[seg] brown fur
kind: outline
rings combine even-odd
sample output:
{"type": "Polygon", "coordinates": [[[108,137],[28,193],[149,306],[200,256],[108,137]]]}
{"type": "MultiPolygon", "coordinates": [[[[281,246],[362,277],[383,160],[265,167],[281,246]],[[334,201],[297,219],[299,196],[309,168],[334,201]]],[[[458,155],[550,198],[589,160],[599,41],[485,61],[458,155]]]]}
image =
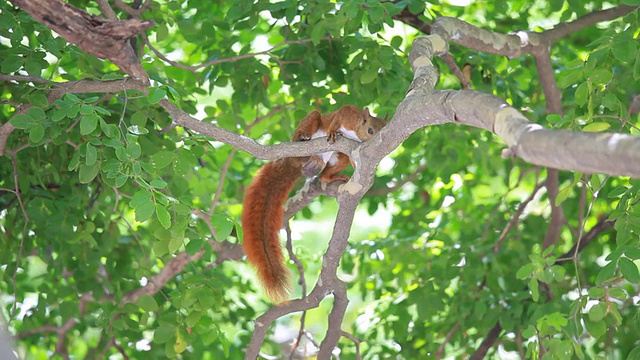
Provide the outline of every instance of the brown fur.
{"type": "MultiPolygon", "coordinates": [[[[305,175],[314,175],[320,172],[319,179],[324,182],[349,179],[346,175],[337,174],[348,166],[349,160],[347,155],[339,153],[337,164],[324,166],[324,161],[318,156],[280,159],[266,164],[257,174],[245,195],[243,205],[242,224],[244,235],[243,248],[248,260],[256,267],[258,276],[269,298],[276,303],[286,300],[290,289],[289,276],[280,244],[278,234],[282,226],[284,211],[283,207],[291,190],[302,173],[304,163],[305,175]]],[[[354,130],[361,141],[369,139],[385,124],[385,120],[371,116],[367,108],[361,110],[351,105],[346,105],[334,112],[324,115],[316,111],[310,113],[300,123],[294,134],[293,141],[307,141],[320,129],[326,132],[329,141],[334,142],[341,125],[348,130],[354,130]]]]}

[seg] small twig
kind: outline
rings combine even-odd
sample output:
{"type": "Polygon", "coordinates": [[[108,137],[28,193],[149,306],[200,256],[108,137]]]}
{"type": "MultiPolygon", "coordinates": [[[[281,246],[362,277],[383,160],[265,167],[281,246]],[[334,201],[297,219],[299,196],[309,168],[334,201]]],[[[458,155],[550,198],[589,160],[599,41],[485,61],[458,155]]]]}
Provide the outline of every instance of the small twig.
{"type": "Polygon", "coordinates": [[[16,75],[12,75],[0,74],[0,81],[8,81],[29,82],[45,84],[49,83],[49,81],[43,78],[35,76],[16,75]]]}
{"type": "Polygon", "coordinates": [[[296,266],[298,270],[298,282],[302,288],[302,298],[305,298],[307,295],[307,289],[306,282],[304,276],[304,266],[300,260],[295,254],[293,250],[292,241],[291,230],[288,221],[285,226],[285,230],[287,235],[287,239],[286,246],[289,256],[296,266]]]}
{"type": "MultiPolygon", "coordinates": [[[[14,189],[13,192],[17,199],[24,218],[24,222],[21,239],[20,240],[19,252],[16,258],[16,269],[20,268],[20,263],[24,249],[24,241],[28,234],[28,225],[30,221],[30,218],[26,210],[24,202],[21,195],[17,164],[17,160],[14,153],[10,154],[13,170],[14,189]]],[[[14,291],[14,300],[11,312],[12,315],[9,322],[15,317],[15,313],[17,309],[18,290],[16,277],[18,272],[16,270],[12,276],[12,284],[14,291]]]]}
{"type": "Polygon", "coordinates": [[[562,227],[566,222],[566,219],[562,207],[556,204],[556,199],[559,192],[559,172],[557,169],[547,168],[547,178],[545,182],[545,186],[547,190],[549,204],[551,208],[551,218],[543,242],[543,249],[545,249],[552,245],[556,244],[559,238],[562,227]]]}
{"type": "Polygon", "coordinates": [[[296,349],[300,346],[303,334],[305,333],[305,321],[307,312],[306,310],[302,312],[300,320],[300,326],[297,338],[294,341],[292,345],[290,354],[289,355],[289,360],[294,360],[296,357],[296,349]]]}
{"type": "Polygon", "coordinates": [[[354,343],[356,350],[355,357],[356,355],[356,360],[361,360],[362,356],[360,352],[360,345],[362,341],[351,334],[345,331],[341,331],[341,336],[345,337],[349,339],[354,343]]]}
{"type": "Polygon", "coordinates": [[[469,81],[457,64],[454,59],[451,55],[447,53],[441,57],[455,76],[460,80],[462,90],[463,89],[472,89],[469,81]]]}
{"type": "Polygon", "coordinates": [[[538,183],[534,188],[532,192],[528,198],[520,204],[505,228],[504,228],[496,242],[493,248],[493,252],[497,255],[499,251],[502,244],[506,238],[508,233],[515,225],[520,219],[520,217],[527,205],[534,199],[537,192],[541,189],[543,185],[542,183],[538,183]]]}
{"type": "MultiPolygon", "coordinates": [[[[311,42],[313,39],[303,39],[285,40],[277,44],[266,50],[250,53],[242,54],[225,58],[212,60],[202,64],[196,65],[186,65],[169,59],[152,46],[144,34],[142,34],[145,43],[157,56],[171,65],[186,70],[191,71],[195,76],[195,71],[199,69],[230,62],[234,62],[245,59],[253,58],[260,55],[270,55],[271,52],[283,46],[290,44],[295,44],[311,42]]],[[[329,40],[333,38],[327,36],[320,39],[323,40],[329,40]]]]}
{"type": "Polygon", "coordinates": [[[502,330],[502,328],[499,322],[496,323],[483,340],[479,347],[476,350],[468,360],[480,360],[484,359],[488,351],[493,345],[498,338],[502,330]]]}
{"type": "Polygon", "coordinates": [[[461,326],[461,322],[457,322],[450,330],[447,334],[443,342],[438,348],[435,354],[435,359],[439,360],[440,359],[441,359],[446,345],[448,344],[454,335],[458,330],[461,326]]]}
{"type": "Polygon", "coordinates": [[[102,13],[107,19],[112,20],[118,20],[118,19],[115,13],[109,4],[107,0],[96,0],[100,9],[102,13]]]}
{"type": "Polygon", "coordinates": [[[522,334],[522,330],[519,326],[516,330],[516,336],[515,340],[518,350],[521,359],[525,359],[526,357],[526,352],[524,348],[522,334]]]}
{"type": "MultiPolygon", "coordinates": [[[[287,221],[285,226],[285,230],[287,235],[286,248],[288,252],[290,258],[294,263],[298,270],[298,282],[302,288],[302,298],[304,299],[307,295],[307,291],[306,282],[304,278],[304,268],[302,263],[298,257],[295,254],[293,250],[292,241],[291,230],[288,221],[287,221]]],[[[300,344],[301,339],[305,329],[306,309],[302,313],[300,321],[300,326],[297,338],[294,343],[289,357],[290,360],[294,358],[295,351],[300,344]]]]}
{"type": "Polygon", "coordinates": [[[115,6],[129,15],[133,17],[138,17],[145,11],[151,7],[152,3],[152,1],[148,0],[144,2],[140,8],[135,8],[128,5],[121,0],[114,0],[115,6]]]}
{"type": "Polygon", "coordinates": [[[175,67],[186,70],[190,71],[194,77],[195,77],[199,80],[201,80],[197,73],[194,71],[198,69],[192,66],[183,64],[179,62],[171,60],[153,46],[149,40],[145,33],[142,33],[142,39],[144,44],[162,60],[175,67]]]}

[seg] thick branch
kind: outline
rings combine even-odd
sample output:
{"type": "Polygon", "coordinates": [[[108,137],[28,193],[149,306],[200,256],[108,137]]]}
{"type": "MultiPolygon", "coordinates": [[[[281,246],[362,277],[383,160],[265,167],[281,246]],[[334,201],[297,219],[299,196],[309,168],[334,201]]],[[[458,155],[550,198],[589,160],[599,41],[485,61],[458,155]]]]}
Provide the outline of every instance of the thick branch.
{"type": "Polygon", "coordinates": [[[29,14],[35,19],[55,31],[68,41],[76,45],[85,52],[103,59],[108,59],[118,66],[122,71],[148,84],[149,79],[128,41],[132,37],[153,26],[154,22],[135,18],[119,21],[112,21],[96,16],[87,13],[59,0],[9,0],[29,14]]]}
{"type": "Polygon", "coordinates": [[[574,33],[582,29],[593,25],[600,22],[613,20],[629,13],[638,8],[637,6],[621,5],[616,7],[590,13],[574,21],[567,23],[561,23],[555,26],[553,29],[545,31],[544,33],[549,42],[551,42],[564,37],[569,34],[574,33]]]}
{"type": "MultiPolygon", "coordinates": [[[[494,96],[466,90],[458,91],[434,91],[431,72],[435,70],[429,58],[447,48],[438,34],[416,39],[410,57],[411,63],[415,70],[414,87],[398,108],[395,117],[401,117],[403,124],[396,126],[403,127],[407,122],[411,124],[411,129],[417,123],[423,126],[451,122],[477,127],[491,131],[503,139],[509,147],[508,155],[517,156],[530,163],[558,169],[591,173],[601,173],[618,176],[622,175],[640,177],[640,137],[630,135],[606,133],[584,133],[561,130],[550,130],[531,122],[523,115],[503,100],[494,96]],[[427,80],[417,81],[423,77],[427,80]],[[423,109],[429,109],[428,114],[423,109]]],[[[389,126],[380,131],[379,135],[383,135],[389,126]]]]}

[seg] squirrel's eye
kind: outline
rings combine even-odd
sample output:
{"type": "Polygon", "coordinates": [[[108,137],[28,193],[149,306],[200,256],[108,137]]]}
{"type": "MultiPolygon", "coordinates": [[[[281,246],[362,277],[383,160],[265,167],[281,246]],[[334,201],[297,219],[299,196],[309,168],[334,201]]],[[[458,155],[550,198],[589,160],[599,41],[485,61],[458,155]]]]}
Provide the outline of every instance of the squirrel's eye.
{"type": "Polygon", "coordinates": [[[369,128],[368,131],[369,134],[372,135],[374,134],[374,129],[373,128],[369,128]]]}

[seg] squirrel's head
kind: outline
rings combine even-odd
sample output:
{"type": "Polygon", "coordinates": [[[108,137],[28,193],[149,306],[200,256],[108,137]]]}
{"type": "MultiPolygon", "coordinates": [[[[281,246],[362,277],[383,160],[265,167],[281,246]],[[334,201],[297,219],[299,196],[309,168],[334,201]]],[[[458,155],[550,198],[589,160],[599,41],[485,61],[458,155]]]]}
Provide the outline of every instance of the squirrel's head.
{"type": "Polygon", "coordinates": [[[370,139],[374,135],[384,126],[385,126],[388,118],[388,113],[384,119],[371,115],[367,107],[364,107],[362,115],[362,123],[358,130],[358,137],[363,141],[370,139]]]}

